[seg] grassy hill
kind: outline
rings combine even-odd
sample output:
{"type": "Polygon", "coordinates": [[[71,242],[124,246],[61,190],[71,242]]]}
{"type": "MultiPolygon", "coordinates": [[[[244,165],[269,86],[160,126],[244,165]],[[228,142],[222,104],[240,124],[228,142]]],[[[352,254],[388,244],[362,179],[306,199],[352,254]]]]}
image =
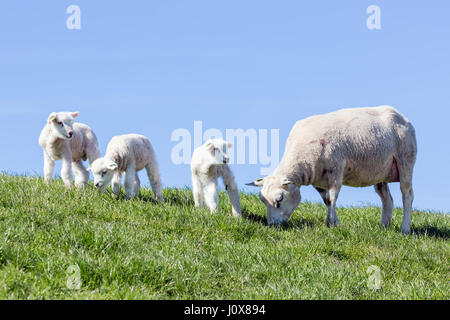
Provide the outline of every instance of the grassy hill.
{"type": "Polygon", "coordinates": [[[82,191],[65,189],[60,180],[46,186],[41,179],[0,175],[0,299],[274,299],[450,299],[450,242],[450,215],[414,211],[413,216],[413,235],[403,236],[400,231],[402,212],[399,208],[394,211],[393,225],[389,230],[379,227],[380,208],[338,208],[341,227],[330,229],[325,226],[326,209],[323,205],[303,202],[296,210],[287,227],[276,228],[265,226],[265,208],[256,195],[242,194],[241,202],[246,218],[238,219],[231,216],[231,206],[225,194],[220,195],[220,212],[214,215],[205,210],[194,209],[191,190],[164,189],[166,201],[163,205],[155,203],[152,192],[145,188],[138,199],[129,201],[100,194],[91,188],[82,191]],[[369,286],[375,274],[372,266],[379,267],[381,279],[379,290],[369,286]],[[80,287],[73,286],[79,268],[80,287]]]}

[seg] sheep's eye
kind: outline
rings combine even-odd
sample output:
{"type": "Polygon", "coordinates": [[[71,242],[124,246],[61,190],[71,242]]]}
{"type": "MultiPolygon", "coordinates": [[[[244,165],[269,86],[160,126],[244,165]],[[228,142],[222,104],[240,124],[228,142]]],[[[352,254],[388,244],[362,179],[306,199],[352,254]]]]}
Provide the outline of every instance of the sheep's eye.
{"type": "Polygon", "coordinates": [[[101,172],[101,173],[102,178],[105,174],[106,176],[107,171],[105,170],[101,172]]]}
{"type": "Polygon", "coordinates": [[[57,121],[57,124],[61,126],[64,124],[60,121],[57,121]]]}
{"type": "Polygon", "coordinates": [[[276,202],[278,202],[278,203],[282,201],[284,196],[282,195],[284,194],[281,194],[277,197],[276,202]]]}

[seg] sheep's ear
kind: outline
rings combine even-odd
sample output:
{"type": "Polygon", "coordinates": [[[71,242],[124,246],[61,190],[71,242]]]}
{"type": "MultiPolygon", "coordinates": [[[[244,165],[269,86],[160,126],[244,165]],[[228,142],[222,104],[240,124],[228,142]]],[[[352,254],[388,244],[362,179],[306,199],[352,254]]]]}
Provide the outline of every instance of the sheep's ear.
{"type": "Polygon", "coordinates": [[[248,183],[245,185],[249,186],[262,187],[264,183],[264,179],[259,179],[257,180],[253,181],[255,182],[248,183]]]}
{"type": "Polygon", "coordinates": [[[284,178],[282,182],[282,185],[287,185],[292,184],[294,183],[290,180],[286,178],[284,178]]]}
{"type": "Polygon", "coordinates": [[[92,171],[92,167],[90,166],[86,169],[88,171],[92,171]]]}
{"type": "Polygon", "coordinates": [[[79,116],[79,112],[77,111],[78,112],[74,112],[71,114],[73,118],[75,118],[79,116]]]}
{"type": "Polygon", "coordinates": [[[49,116],[47,121],[48,123],[49,124],[54,121],[56,120],[56,116],[57,114],[56,112],[52,112],[49,116]]]}

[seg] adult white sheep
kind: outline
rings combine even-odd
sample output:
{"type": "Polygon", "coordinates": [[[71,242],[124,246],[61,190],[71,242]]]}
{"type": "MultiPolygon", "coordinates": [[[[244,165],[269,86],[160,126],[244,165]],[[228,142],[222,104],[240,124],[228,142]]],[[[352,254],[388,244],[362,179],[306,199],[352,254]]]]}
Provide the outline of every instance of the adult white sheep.
{"type": "Polygon", "coordinates": [[[105,156],[94,161],[88,170],[91,170],[94,176],[94,184],[98,189],[103,190],[107,185],[112,184],[112,192],[117,195],[120,191],[122,174],[125,173],[125,188],[127,200],[133,198],[139,194],[140,188],[140,181],[137,172],[145,168],[147,172],[152,188],[159,202],[163,202],[162,189],[158,166],[153,148],[150,142],[145,136],[136,134],[127,134],[113,137],[107,147],[105,156]]]}
{"type": "Polygon", "coordinates": [[[73,171],[75,174],[75,184],[78,188],[86,186],[89,178],[89,174],[83,164],[82,160],[86,161],[88,158],[91,163],[97,159],[100,155],[96,136],[90,127],[81,123],[74,123],[74,118],[78,116],[80,112],[53,112],[48,118],[47,123],[41,132],[39,139],[39,143],[43,149],[44,159],[44,177],[47,182],[51,180],[53,173],[55,160],[62,160],[62,165],[61,176],[64,183],[67,187],[71,186],[73,171]]]}
{"type": "Polygon", "coordinates": [[[413,199],[412,179],[417,150],[415,131],[412,125],[401,113],[389,106],[345,109],[326,114],[314,116],[298,121],[294,126],[287,140],[285,152],[279,165],[272,175],[249,184],[262,187],[260,197],[267,207],[268,224],[283,224],[290,217],[300,201],[300,186],[313,185],[318,191],[327,207],[327,225],[332,226],[340,224],[335,209],[336,200],[342,185],[361,187],[374,185],[383,205],[381,222],[385,227],[390,225],[393,207],[393,201],[388,186],[388,182],[399,182],[403,198],[403,206],[404,214],[401,229],[403,233],[410,233],[412,203],[413,199]]]}
{"type": "Polygon", "coordinates": [[[203,145],[195,149],[192,156],[191,167],[194,201],[196,207],[201,207],[204,202],[211,212],[216,212],[219,203],[218,190],[218,178],[222,177],[224,184],[232,205],[232,214],[238,217],[241,213],[239,193],[233,174],[228,165],[229,158],[226,153],[226,149],[232,147],[231,143],[218,139],[210,139],[203,145]]]}

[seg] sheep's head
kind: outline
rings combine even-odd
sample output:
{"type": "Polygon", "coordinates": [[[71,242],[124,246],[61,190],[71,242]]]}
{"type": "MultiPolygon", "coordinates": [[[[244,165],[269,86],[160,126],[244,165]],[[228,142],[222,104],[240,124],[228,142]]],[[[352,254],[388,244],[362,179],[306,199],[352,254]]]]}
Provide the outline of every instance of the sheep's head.
{"type": "Polygon", "coordinates": [[[232,147],[232,143],[219,139],[209,139],[204,145],[205,148],[210,152],[211,158],[211,162],[215,164],[225,164],[229,162],[229,157],[227,154],[227,149],[232,147]]]}
{"type": "Polygon", "coordinates": [[[47,122],[51,127],[54,134],[59,138],[66,140],[72,139],[73,135],[73,130],[74,118],[78,116],[79,112],[54,112],[49,115],[47,122]]]}
{"type": "Polygon", "coordinates": [[[114,173],[114,171],[118,169],[118,165],[113,161],[109,159],[103,158],[99,158],[94,161],[88,169],[88,170],[92,172],[94,177],[94,184],[96,188],[102,190],[111,183],[114,173]]]}
{"type": "Polygon", "coordinates": [[[259,194],[261,201],[266,205],[267,211],[267,222],[271,225],[281,225],[286,223],[301,200],[300,190],[297,186],[286,178],[275,176],[269,176],[265,178],[257,180],[246,185],[262,187],[259,194]]]}

